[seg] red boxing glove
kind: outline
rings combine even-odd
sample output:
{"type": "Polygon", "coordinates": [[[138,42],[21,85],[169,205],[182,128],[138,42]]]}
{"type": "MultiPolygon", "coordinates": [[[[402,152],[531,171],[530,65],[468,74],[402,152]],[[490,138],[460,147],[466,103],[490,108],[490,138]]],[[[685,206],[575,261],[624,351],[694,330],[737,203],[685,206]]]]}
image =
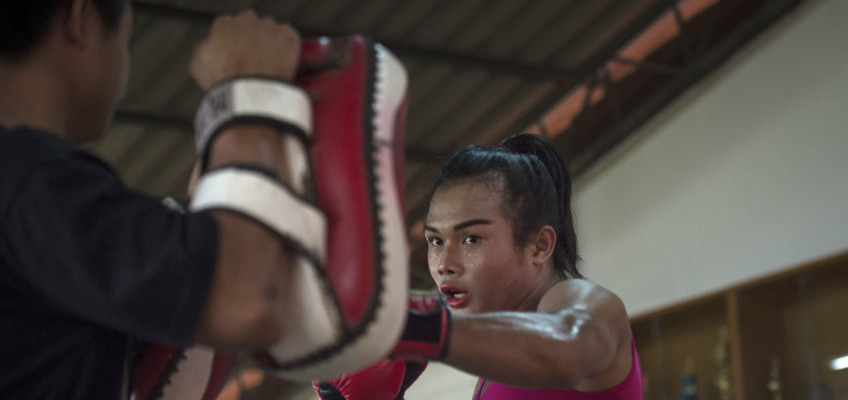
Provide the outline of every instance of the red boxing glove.
{"type": "Polygon", "coordinates": [[[422,374],[427,364],[410,361],[382,359],[376,363],[362,370],[323,382],[313,382],[313,387],[321,400],[403,400],[406,389],[422,374]]]}
{"type": "Polygon", "coordinates": [[[440,360],[445,358],[447,350],[450,327],[450,312],[444,299],[441,295],[425,294],[411,294],[409,298],[409,305],[408,316],[405,329],[398,343],[391,353],[390,358],[424,361],[429,360],[440,360]]]}

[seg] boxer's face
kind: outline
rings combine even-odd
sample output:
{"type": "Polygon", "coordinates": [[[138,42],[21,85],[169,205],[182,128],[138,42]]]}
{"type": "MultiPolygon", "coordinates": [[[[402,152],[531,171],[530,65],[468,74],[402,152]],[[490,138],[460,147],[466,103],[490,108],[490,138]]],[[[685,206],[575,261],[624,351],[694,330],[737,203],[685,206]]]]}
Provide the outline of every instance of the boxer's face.
{"type": "Polygon", "coordinates": [[[91,37],[81,73],[76,77],[77,87],[77,99],[72,106],[69,125],[67,129],[68,139],[75,142],[86,142],[99,138],[105,131],[119,100],[124,95],[129,69],[129,43],[132,26],[132,14],[130,2],[128,1],[117,28],[110,28],[102,21],[98,11],[90,7],[87,19],[90,29],[97,31],[91,37]]]}
{"type": "Polygon", "coordinates": [[[425,227],[425,236],[428,242],[428,261],[430,273],[455,313],[469,313],[512,310],[534,311],[538,299],[532,298],[538,273],[532,264],[531,251],[526,247],[518,248],[513,239],[513,228],[511,222],[503,213],[501,183],[484,183],[471,180],[461,180],[444,184],[437,189],[432,199],[425,227]]]}

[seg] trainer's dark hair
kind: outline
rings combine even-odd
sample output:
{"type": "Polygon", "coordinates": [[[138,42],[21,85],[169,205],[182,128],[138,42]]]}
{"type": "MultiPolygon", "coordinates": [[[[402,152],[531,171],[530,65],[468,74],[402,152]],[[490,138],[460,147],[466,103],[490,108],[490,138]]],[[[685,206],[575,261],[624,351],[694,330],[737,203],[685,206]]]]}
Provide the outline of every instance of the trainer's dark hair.
{"type": "Polygon", "coordinates": [[[512,221],[516,243],[522,246],[528,243],[532,234],[548,224],[557,232],[557,243],[553,255],[555,266],[562,279],[582,277],[577,268],[577,242],[571,210],[571,179],[566,165],[562,157],[551,142],[542,136],[531,134],[511,136],[494,149],[471,145],[458,152],[445,161],[433,188],[433,192],[444,183],[466,178],[474,178],[486,183],[503,182],[505,193],[504,213],[512,221]]]}
{"type": "MultiPolygon", "coordinates": [[[[0,4],[0,59],[8,61],[18,61],[29,53],[44,37],[48,30],[51,18],[58,12],[70,4],[70,0],[3,0],[0,4]]],[[[92,0],[108,28],[115,29],[125,8],[130,0],[92,0]]]]}

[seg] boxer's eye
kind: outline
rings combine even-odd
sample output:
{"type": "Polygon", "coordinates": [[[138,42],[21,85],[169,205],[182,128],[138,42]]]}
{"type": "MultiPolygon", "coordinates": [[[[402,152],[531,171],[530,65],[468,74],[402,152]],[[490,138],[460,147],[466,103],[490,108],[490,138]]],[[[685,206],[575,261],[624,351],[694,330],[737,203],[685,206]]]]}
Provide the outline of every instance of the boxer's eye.
{"type": "Polygon", "coordinates": [[[432,246],[440,246],[444,243],[443,242],[440,237],[431,237],[427,239],[429,245],[432,246]]]}
{"type": "Polygon", "coordinates": [[[467,235],[463,240],[463,244],[474,244],[478,242],[480,238],[478,236],[472,235],[467,235]]]}

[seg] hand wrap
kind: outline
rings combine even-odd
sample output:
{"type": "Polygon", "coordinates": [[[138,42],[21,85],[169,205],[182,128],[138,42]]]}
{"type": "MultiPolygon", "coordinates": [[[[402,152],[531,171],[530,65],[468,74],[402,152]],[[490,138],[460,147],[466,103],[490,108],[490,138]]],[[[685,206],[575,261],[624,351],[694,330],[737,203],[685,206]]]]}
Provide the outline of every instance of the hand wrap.
{"type": "Polygon", "coordinates": [[[414,294],[409,297],[409,308],[406,326],[400,339],[393,351],[391,352],[390,357],[423,362],[427,360],[441,360],[445,358],[447,352],[451,317],[449,309],[444,298],[438,294],[414,294]]]}

